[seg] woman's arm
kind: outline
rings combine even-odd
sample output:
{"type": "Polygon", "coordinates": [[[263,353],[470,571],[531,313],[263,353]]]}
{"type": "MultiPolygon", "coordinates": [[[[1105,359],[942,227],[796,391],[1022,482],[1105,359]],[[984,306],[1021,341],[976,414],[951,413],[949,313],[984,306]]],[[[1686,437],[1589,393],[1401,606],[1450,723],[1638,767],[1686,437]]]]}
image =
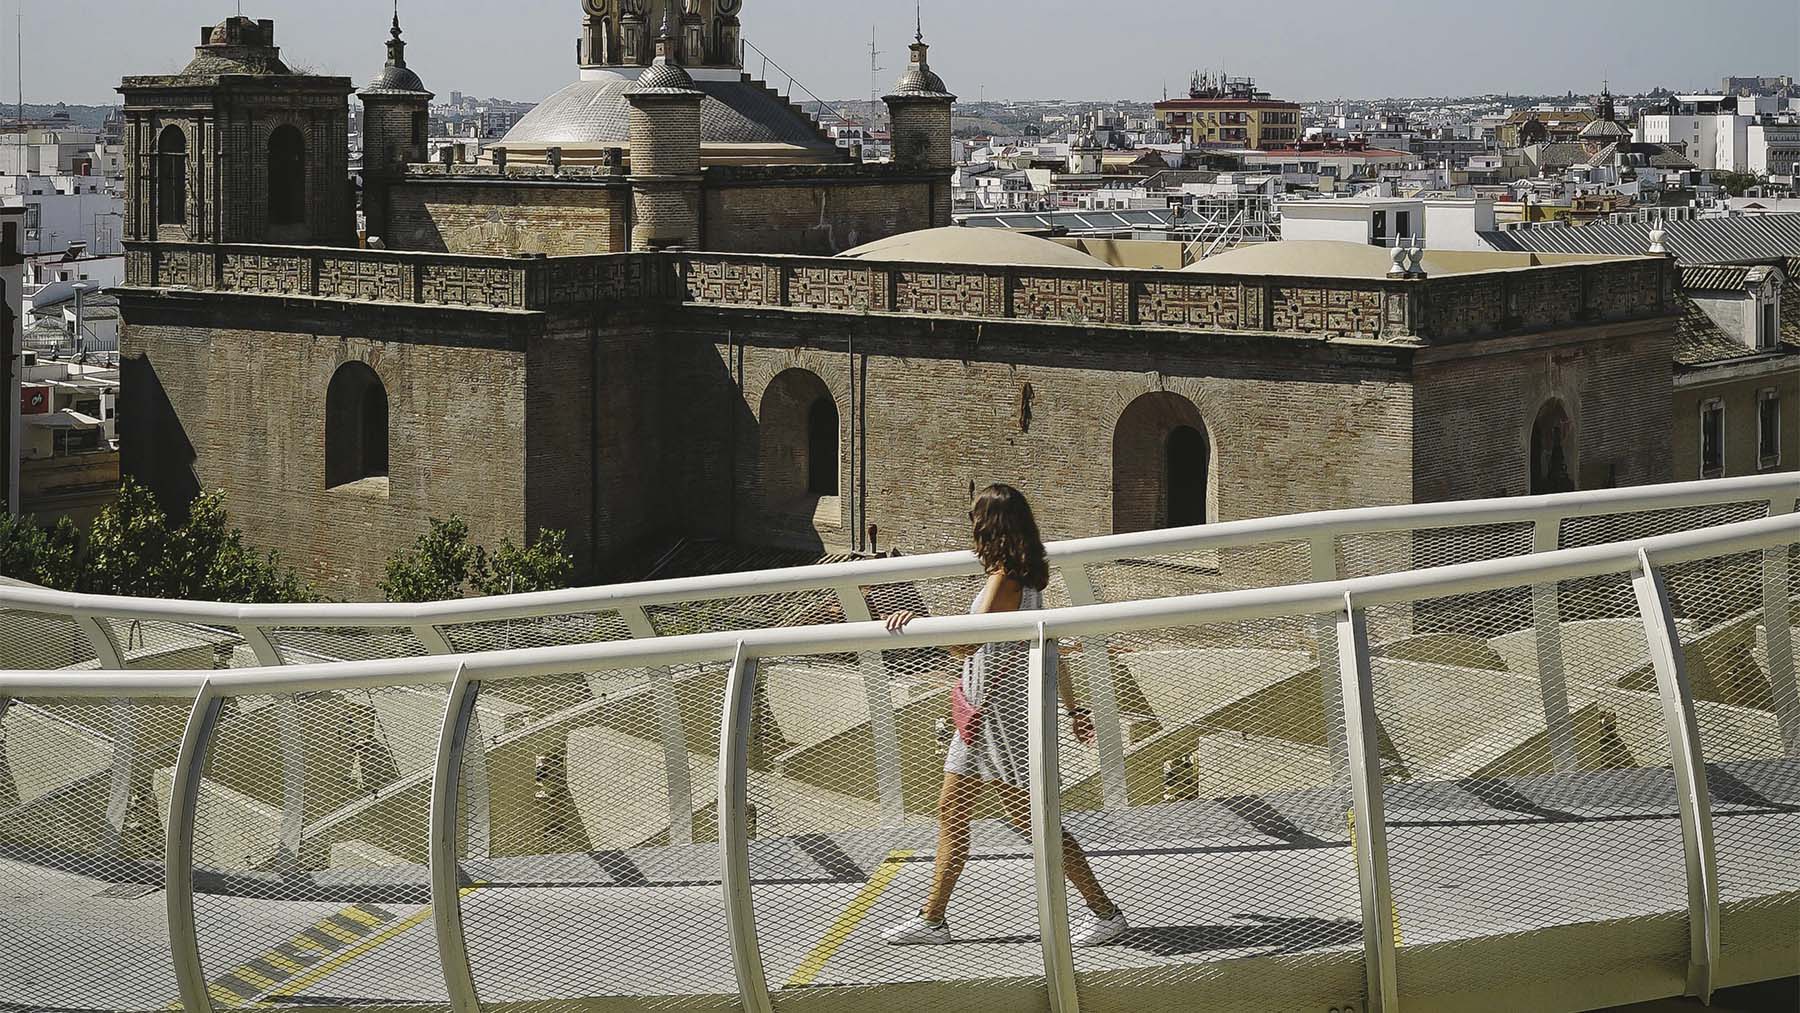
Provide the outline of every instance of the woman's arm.
{"type": "MultiPolygon", "coordinates": [[[[972,614],[986,614],[1017,611],[1022,601],[1023,585],[1017,580],[1002,573],[989,574],[987,582],[977,599],[976,606],[972,614]]],[[[890,614],[885,621],[889,632],[900,632],[918,615],[910,610],[890,614]]],[[[978,646],[959,645],[946,648],[949,653],[958,658],[971,656],[979,650],[978,646]]]]}
{"type": "MultiPolygon", "coordinates": [[[[990,575],[979,597],[973,614],[989,614],[1018,611],[1022,600],[1023,584],[1017,580],[1002,573],[995,573],[990,575]]],[[[962,658],[971,656],[979,651],[979,646],[969,645],[954,645],[945,649],[954,657],[962,658]]]]}

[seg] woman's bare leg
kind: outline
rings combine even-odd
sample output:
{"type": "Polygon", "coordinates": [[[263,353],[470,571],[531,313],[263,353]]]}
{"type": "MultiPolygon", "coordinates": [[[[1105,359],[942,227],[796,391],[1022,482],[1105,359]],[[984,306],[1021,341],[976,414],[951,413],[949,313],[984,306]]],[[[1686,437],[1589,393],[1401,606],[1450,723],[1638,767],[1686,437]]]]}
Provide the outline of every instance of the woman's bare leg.
{"type": "Polygon", "coordinates": [[[940,922],[944,920],[951,895],[967,863],[970,851],[971,817],[982,783],[979,779],[946,772],[940,803],[940,832],[932,886],[921,913],[929,922],[940,922]]]}
{"type": "MultiPolygon", "coordinates": [[[[1092,869],[1079,842],[1068,832],[1064,830],[1062,844],[1064,875],[1080,894],[1088,907],[1098,915],[1107,916],[1117,911],[1092,869]]],[[[1030,795],[1026,790],[996,782],[995,787],[1005,808],[1008,820],[1018,831],[1029,839],[1032,835],[1030,804],[1030,795]]]]}

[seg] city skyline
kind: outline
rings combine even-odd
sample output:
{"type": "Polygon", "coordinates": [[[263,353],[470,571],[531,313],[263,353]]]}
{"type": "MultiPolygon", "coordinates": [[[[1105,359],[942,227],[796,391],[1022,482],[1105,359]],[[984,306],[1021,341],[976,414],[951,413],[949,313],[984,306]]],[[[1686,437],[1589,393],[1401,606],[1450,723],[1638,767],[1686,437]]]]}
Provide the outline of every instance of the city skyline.
{"type": "MultiPolygon", "coordinates": [[[[1406,5],[1389,0],[1358,7],[1353,20],[1312,15],[1332,9],[1319,0],[1296,0],[1275,33],[1255,8],[1171,12],[1110,48],[1092,51],[1094,33],[1071,31],[1092,8],[1065,0],[1041,0],[1028,20],[1003,5],[925,5],[925,28],[935,64],[964,101],[988,99],[1150,100],[1185,90],[1190,70],[1209,69],[1251,76],[1277,96],[1305,99],[1590,93],[1608,79],[1618,92],[1713,87],[1727,74],[1793,74],[1800,45],[1800,10],[1785,0],[1747,0],[1728,22],[1695,23],[1691,6],[1665,0],[1571,6],[1526,0],[1484,21],[1408,18],[1406,5]],[[1502,37],[1510,24],[1529,44],[1474,51],[1467,39],[1502,37]],[[1383,24],[1379,49],[1353,31],[1362,24],[1383,24]]],[[[571,80],[580,6],[572,0],[521,0],[500,19],[475,0],[401,1],[411,64],[443,99],[451,92],[536,102],[571,80]]],[[[24,10],[24,101],[114,104],[121,75],[178,71],[200,25],[234,14],[237,5],[223,0],[166,0],[151,10],[86,1],[24,10]],[[70,63],[42,39],[84,38],[84,59],[70,63]],[[112,30],[96,34],[92,21],[104,15],[112,30]]],[[[819,97],[834,101],[865,97],[871,86],[868,49],[871,25],[881,53],[873,84],[881,92],[897,77],[913,27],[912,5],[871,0],[839,0],[836,18],[819,19],[817,0],[754,0],[745,10],[745,37],[784,69],[768,69],[770,82],[785,87],[787,70],[819,97]]],[[[276,19],[283,53],[294,65],[363,81],[379,67],[389,5],[377,0],[281,0],[245,5],[245,15],[276,19]]],[[[0,94],[17,99],[16,39],[0,47],[0,94]]],[[[0,28],[13,34],[20,7],[7,3],[0,28]]],[[[753,55],[746,70],[762,76],[764,64],[753,55]]]]}

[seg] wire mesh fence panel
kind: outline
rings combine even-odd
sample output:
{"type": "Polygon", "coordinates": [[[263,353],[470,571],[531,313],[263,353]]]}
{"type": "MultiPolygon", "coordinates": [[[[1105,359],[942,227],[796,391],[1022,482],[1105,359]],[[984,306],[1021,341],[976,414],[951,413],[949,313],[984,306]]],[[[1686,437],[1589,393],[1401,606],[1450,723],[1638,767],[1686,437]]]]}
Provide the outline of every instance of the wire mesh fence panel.
{"type": "Polygon", "coordinates": [[[172,763],[192,701],[148,699],[110,701],[39,698],[16,700],[0,709],[0,1009],[144,1010],[164,1008],[179,992],[170,962],[162,861],[166,806],[154,790],[155,772],[172,763]]]}
{"type": "Polygon", "coordinates": [[[1753,501],[1566,518],[1561,523],[1560,548],[1570,548],[1614,543],[1755,520],[1767,516],[1767,500],[1753,501]]]}
{"type": "Polygon", "coordinates": [[[1121,704],[1126,805],[1108,799],[1096,745],[1065,716],[1059,739],[1064,827],[1084,858],[1068,843],[1063,850],[1082,1008],[1123,1009],[1163,989],[1183,989],[1192,1002],[1230,1001],[1261,1010],[1308,1009],[1323,994],[1361,999],[1361,929],[1354,858],[1346,823],[1349,796],[1342,751],[1343,733],[1331,617],[1296,617],[1119,633],[1099,643],[1066,642],[1059,653],[1062,672],[1083,707],[1098,667],[1108,667],[1121,704]],[[1130,924],[1123,936],[1105,943],[1104,916],[1115,905],[1130,924]]]}
{"type": "Polygon", "coordinates": [[[455,652],[461,653],[532,648],[625,640],[631,638],[631,633],[622,617],[617,612],[582,612],[547,616],[442,626],[440,630],[455,652]]]}
{"type": "Polygon", "coordinates": [[[30,671],[74,668],[87,669],[98,667],[93,645],[74,620],[66,616],[18,610],[0,610],[0,670],[30,671]]]}
{"type": "Polygon", "coordinates": [[[152,620],[102,619],[102,624],[110,634],[127,668],[149,670],[183,670],[187,671],[257,666],[257,658],[234,630],[152,620]]]}
{"type": "Polygon", "coordinates": [[[1711,802],[1721,907],[1721,961],[1729,967],[1739,953],[1781,946],[1791,964],[1795,924],[1800,924],[1800,692],[1796,692],[1796,627],[1800,627],[1800,560],[1793,545],[1763,551],[1701,560],[1669,567],[1665,575],[1695,706],[1711,802]]]}
{"type": "Polygon", "coordinates": [[[736,631],[840,623],[844,621],[844,614],[836,593],[828,588],[727,599],[695,601],[648,606],[644,609],[658,635],[671,636],[732,630],[736,631]]]}
{"type": "Polygon", "coordinates": [[[463,922],[477,994],[484,1004],[531,1003],[542,1009],[579,1009],[583,1000],[624,998],[648,1004],[735,1004],[737,989],[725,925],[716,819],[718,741],[727,667],[721,664],[550,676],[480,685],[461,769],[458,819],[463,922]]]}
{"type": "MultiPolygon", "coordinates": [[[[202,965],[216,1008],[247,1008],[259,1005],[433,1004],[446,1002],[430,919],[427,841],[430,780],[445,703],[444,687],[396,688],[227,698],[207,749],[194,822],[195,921],[202,965]]],[[[158,792],[167,797],[172,771],[158,772],[158,792]]]]}
{"type": "Polygon", "coordinates": [[[265,632],[285,664],[303,664],[421,657],[428,653],[411,629],[380,627],[328,627],[324,628],[277,628],[265,632]]]}
{"type": "Polygon", "coordinates": [[[1369,610],[1373,678],[1403,996],[1429,1009],[1451,992],[1521,995],[1565,975],[1602,977],[1631,962],[1640,983],[1682,990],[1687,959],[1684,853],[1667,737],[1641,618],[1634,613],[1630,583],[1621,580],[1519,588],[1526,609],[1476,609],[1460,622],[1446,599],[1369,610]],[[1609,616],[1631,612],[1628,618],[1565,619],[1562,615],[1609,616]]]}
{"type": "Polygon", "coordinates": [[[1116,559],[1090,565],[1089,570],[1098,600],[1107,602],[1141,600],[1251,588],[1261,588],[1308,582],[1312,574],[1308,544],[1301,541],[1283,541],[1244,546],[1199,549],[1195,551],[1116,559]]]}
{"type": "Polygon", "coordinates": [[[1016,785],[983,784],[984,768],[964,750],[957,791],[945,798],[951,687],[965,667],[957,652],[938,649],[770,659],[760,662],[749,754],[752,892],[766,976],[779,1007],[832,990],[882,989],[883,1001],[927,1009],[990,1005],[1003,994],[1040,994],[1043,969],[1033,885],[1022,700],[1028,684],[1023,643],[991,647],[984,663],[995,688],[985,697],[982,735],[1002,753],[1016,785]],[[916,921],[928,906],[956,946],[897,945],[882,934],[905,924],[910,941],[921,943],[933,933],[916,921]],[[934,863],[941,841],[964,860],[953,894],[940,885],[934,863]]]}
{"type": "Polygon", "coordinates": [[[1506,523],[1396,531],[1360,532],[1339,535],[1336,541],[1338,576],[1349,578],[1391,573],[1526,555],[1533,551],[1534,525],[1529,522],[1506,523]]]}

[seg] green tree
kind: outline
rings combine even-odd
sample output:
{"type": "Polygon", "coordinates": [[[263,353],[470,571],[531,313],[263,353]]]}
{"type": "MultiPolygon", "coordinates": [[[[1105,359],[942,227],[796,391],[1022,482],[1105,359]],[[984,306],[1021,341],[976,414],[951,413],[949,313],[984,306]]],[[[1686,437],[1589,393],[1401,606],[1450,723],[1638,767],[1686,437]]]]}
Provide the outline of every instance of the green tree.
{"type": "Polygon", "coordinates": [[[175,524],[148,490],[127,478],[114,501],[105,507],[85,535],[64,517],[47,530],[32,520],[0,519],[0,573],[58,589],[88,593],[248,603],[277,603],[314,600],[315,595],[272,553],[259,553],[245,544],[241,531],[230,526],[221,493],[203,495],[192,504],[186,519],[175,524]]]}
{"type": "Polygon", "coordinates": [[[1742,197],[1752,188],[1761,184],[1762,180],[1755,174],[1731,172],[1717,175],[1714,179],[1728,195],[1734,197],[1742,197]]]}
{"type": "Polygon", "coordinates": [[[430,530],[418,538],[412,548],[389,559],[380,589],[391,602],[430,602],[460,598],[467,594],[489,595],[533,592],[567,587],[575,567],[566,550],[566,535],[561,531],[544,531],[524,549],[507,538],[495,552],[471,544],[467,524],[459,517],[453,516],[446,520],[432,519],[430,530]]]}
{"type": "Polygon", "coordinates": [[[65,517],[46,530],[32,517],[16,517],[0,513],[0,575],[48,587],[73,590],[79,580],[82,543],[79,530],[65,517]]]}

